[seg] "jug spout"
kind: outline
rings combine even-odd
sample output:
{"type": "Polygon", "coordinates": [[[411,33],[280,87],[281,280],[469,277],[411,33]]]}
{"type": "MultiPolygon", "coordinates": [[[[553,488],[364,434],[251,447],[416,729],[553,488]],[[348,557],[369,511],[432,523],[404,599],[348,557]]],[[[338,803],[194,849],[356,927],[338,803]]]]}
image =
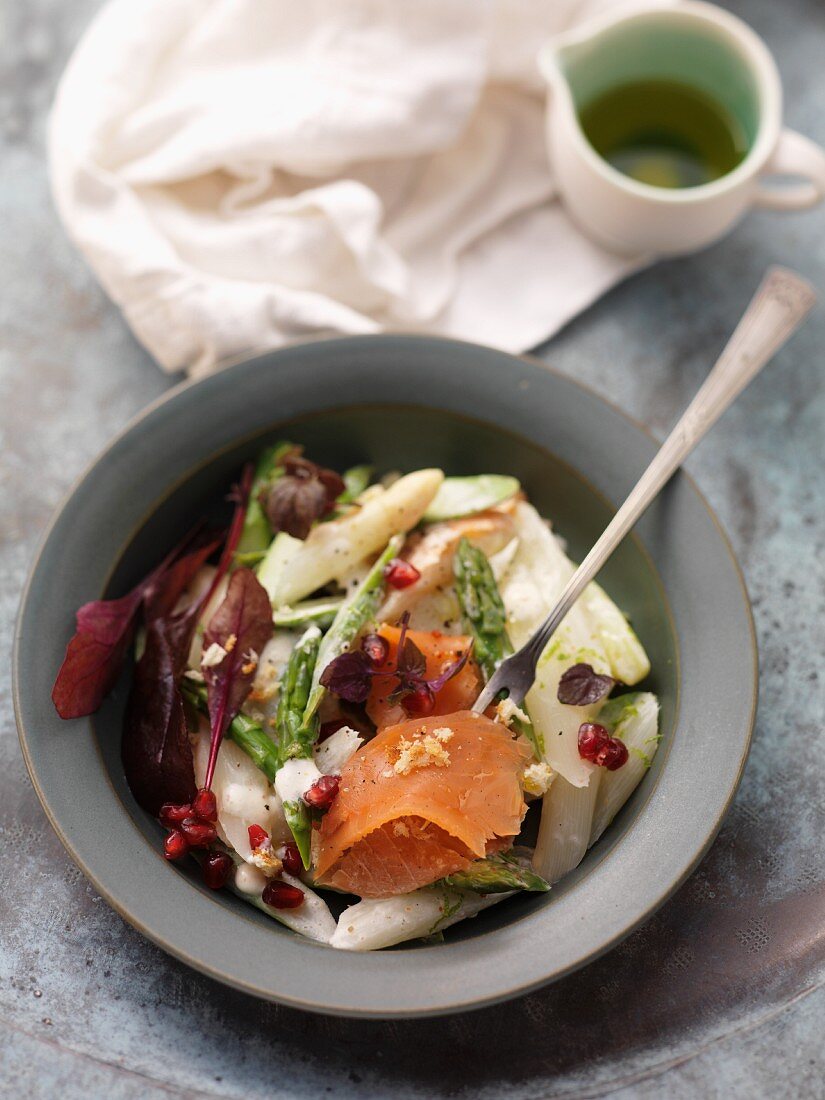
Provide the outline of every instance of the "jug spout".
{"type": "Polygon", "coordinates": [[[678,7],[678,0],[630,0],[600,14],[592,16],[580,24],[549,38],[541,47],[538,57],[538,68],[550,86],[564,85],[572,92],[581,73],[587,81],[592,64],[599,65],[602,45],[609,50],[608,40],[611,31],[641,16],[650,15],[678,7]]]}
{"type": "Polygon", "coordinates": [[[539,70],[546,81],[552,86],[568,84],[567,72],[570,64],[574,63],[582,48],[593,35],[589,31],[584,39],[580,30],[564,32],[549,39],[542,45],[538,57],[539,70]]]}

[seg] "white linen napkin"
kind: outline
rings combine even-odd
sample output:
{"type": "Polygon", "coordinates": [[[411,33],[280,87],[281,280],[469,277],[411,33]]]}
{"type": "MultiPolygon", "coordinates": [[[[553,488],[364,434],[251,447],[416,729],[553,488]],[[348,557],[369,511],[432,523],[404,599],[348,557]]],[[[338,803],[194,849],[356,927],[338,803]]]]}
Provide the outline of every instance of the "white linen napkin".
{"type": "Polygon", "coordinates": [[[50,122],[49,151],[54,196],[66,228],[140,340],[164,369],[202,374],[238,356],[318,335],[402,330],[445,334],[519,352],[545,339],[636,265],[602,251],[577,231],[556,200],[543,137],[545,88],[534,60],[543,40],[616,0],[172,0],[109,0],[86,32],[61,79],[50,122]]]}

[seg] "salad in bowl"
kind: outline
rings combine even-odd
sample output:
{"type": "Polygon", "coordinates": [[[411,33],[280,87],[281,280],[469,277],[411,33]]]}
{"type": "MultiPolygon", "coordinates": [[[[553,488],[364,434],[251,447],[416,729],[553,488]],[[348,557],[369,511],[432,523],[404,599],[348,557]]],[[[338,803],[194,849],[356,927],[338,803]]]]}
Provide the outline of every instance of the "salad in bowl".
{"type": "Polygon", "coordinates": [[[130,652],[135,662],[121,745],[125,774],[135,799],[165,827],[164,854],[171,861],[195,858],[208,888],[226,888],[298,934],[339,949],[362,951],[441,936],[451,925],[523,892],[544,892],[579,863],[641,781],[658,744],[658,700],[649,692],[629,690],[647,677],[649,659],[623,613],[597,584],[591,584],[543,651],[536,680],[521,708],[502,697],[482,715],[474,702],[502,659],[523,644],[546,616],[575,569],[560,540],[511,476],[449,477],[434,467],[380,477],[364,465],[340,472],[316,465],[293,443],[278,442],[245,468],[232,492],[233,515],[225,530],[199,524],[127,595],[84,605],[53,688],[54,705],[63,719],[92,713],[111,690],[130,652]]]}

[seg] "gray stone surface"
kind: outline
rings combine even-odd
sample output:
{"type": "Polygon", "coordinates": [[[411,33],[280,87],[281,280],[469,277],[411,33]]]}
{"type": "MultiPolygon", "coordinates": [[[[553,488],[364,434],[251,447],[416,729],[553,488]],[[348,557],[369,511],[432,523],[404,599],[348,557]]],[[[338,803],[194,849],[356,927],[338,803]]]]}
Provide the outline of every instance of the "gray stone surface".
{"type": "MultiPolygon", "coordinates": [[[[259,1003],[194,974],[147,943],[102,902],[66,857],[29,786],[14,733],[7,661],[0,671],[0,1092],[8,1096],[131,1099],[182,1096],[310,1098],[319,1096],[531,1098],[557,1096],[675,1097],[823,1096],[824,785],[822,776],[823,530],[822,440],[825,418],[822,353],[825,312],[823,308],[741,400],[689,465],[731,535],[753,597],[761,654],[760,712],[753,753],[732,812],[708,858],[669,904],[621,947],[571,979],[508,1006],[442,1021],[384,1024],[328,1020],[259,1003]]],[[[170,384],[142,352],[64,237],[51,207],[43,157],[45,117],[58,75],[97,0],[0,0],[0,143],[0,252],[5,280],[0,303],[0,619],[5,653],[24,575],[48,515],[82,468],[129,417],[170,384]]],[[[662,434],[695,388],[769,261],[788,262],[825,290],[825,210],[806,215],[752,214],[727,241],[695,257],[658,266],[615,290],[540,352],[549,362],[592,385],[662,434]]],[[[735,8],[762,32],[775,51],[786,82],[788,122],[825,144],[825,13],[817,0],[736,0],[735,8]]]]}

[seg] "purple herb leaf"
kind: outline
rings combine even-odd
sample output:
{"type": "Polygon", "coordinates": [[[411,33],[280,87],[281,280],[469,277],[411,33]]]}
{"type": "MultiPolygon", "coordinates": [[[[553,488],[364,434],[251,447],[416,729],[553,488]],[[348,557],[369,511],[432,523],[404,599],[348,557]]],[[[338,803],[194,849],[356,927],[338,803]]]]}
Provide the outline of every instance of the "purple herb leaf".
{"type": "Polygon", "coordinates": [[[560,679],[557,691],[557,697],[560,702],[567,705],[578,706],[593,704],[609,694],[617,681],[609,675],[599,674],[588,663],[578,663],[565,670],[560,679]]]}
{"type": "Polygon", "coordinates": [[[301,456],[300,449],[296,448],[282,459],[280,465],[285,473],[261,492],[260,499],[261,506],[274,533],[283,531],[298,539],[305,539],[315,521],[330,513],[335,507],[337,499],[345,489],[345,483],[339,474],[332,470],[321,467],[301,456]]]}
{"type": "Polygon", "coordinates": [[[395,671],[398,678],[398,685],[390,695],[389,700],[395,703],[418,691],[424,691],[433,697],[454,676],[460,672],[469,658],[472,647],[472,642],[462,655],[444,669],[438,676],[428,679],[426,675],[426,658],[419,648],[408,636],[409,612],[405,612],[400,624],[401,628],[399,636],[399,656],[395,671]]]}
{"type": "Polygon", "coordinates": [[[320,684],[340,698],[352,703],[364,703],[369,696],[372,677],[396,677],[397,684],[388,696],[388,701],[394,704],[416,692],[423,691],[433,696],[454,676],[458,674],[468,661],[472,648],[472,642],[461,656],[449,665],[437,676],[431,679],[426,679],[426,657],[408,635],[409,613],[405,613],[401,620],[395,667],[389,667],[382,663],[376,667],[375,663],[363,649],[344,653],[330,662],[321,675],[320,684]]]}
{"type": "Polygon", "coordinates": [[[426,658],[416,644],[409,637],[405,637],[397,663],[397,672],[402,682],[416,684],[426,677],[426,658]]]}
{"type": "Polygon", "coordinates": [[[268,594],[250,569],[238,569],[231,577],[226,596],[208,623],[203,640],[204,655],[215,646],[221,660],[203,665],[203,674],[206,681],[211,728],[210,754],[204,786],[210,788],[218,750],[228,725],[237,714],[252,686],[260,654],[273,633],[272,610],[268,594]]]}
{"type": "Polygon", "coordinates": [[[444,669],[438,677],[426,681],[431,691],[435,694],[439,692],[447,682],[459,673],[467,663],[472,649],[472,640],[466,650],[453,662],[444,669]]]}
{"type": "Polygon", "coordinates": [[[66,719],[81,717],[96,711],[116,682],[133,635],[138,611],[142,605],[147,619],[170,611],[194,575],[219,544],[219,538],[190,533],[159,566],[126,595],[117,599],[92,601],[80,608],[76,616],[76,631],[69,643],[52,691],[52,699],[60,717],[66,719]]]}
{"type": "Polygon", "coordinates": [[[377,670],[367,654],[362,649],[341,654],[330,662],[323,671],[320,678],[320,684],[334,694],[352,703],[363,703],[369,696],[372,676],[376,674],[385,674],[387,670],[377,670]]]}

